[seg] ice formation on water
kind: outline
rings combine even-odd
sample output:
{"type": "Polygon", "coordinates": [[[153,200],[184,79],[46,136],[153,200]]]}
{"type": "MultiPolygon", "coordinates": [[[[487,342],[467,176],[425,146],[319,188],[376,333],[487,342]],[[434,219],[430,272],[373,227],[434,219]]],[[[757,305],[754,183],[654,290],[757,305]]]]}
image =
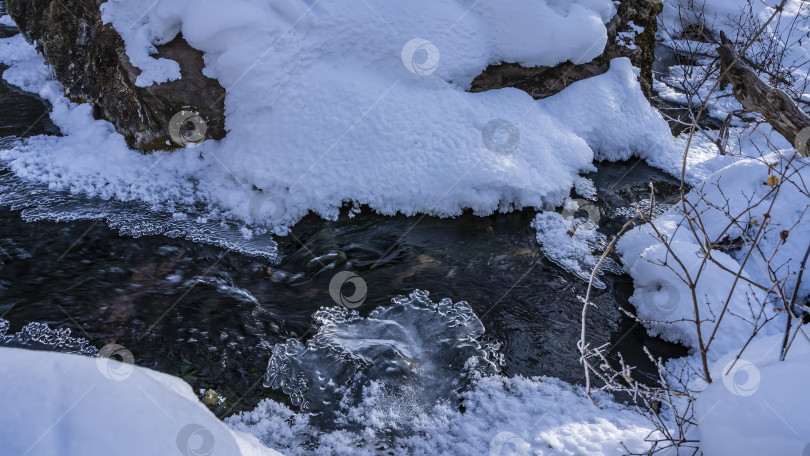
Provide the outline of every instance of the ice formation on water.
{"type": "Polygon", "coordinates": [[[255,436],[266,445],[290,455],[422,455],[509,454],[510,448],[517,448],[526,454],[563,455],[577,454],[622,455],[626,448],[638,452],[649,446],[644,440],[652,428],[640,415],[617,404],[607,395],[596,394],[597,407],[583,395],[581,389],[552,378],[505,377],[496,373],[498,365],[497,345],[483,341],[484,326],[466,303],[445,299],[433,303],[426,291],[419,291],[394,299],[392,305],[380,307],[366,317],[342,308],[321,309],[313,316],[319,325],[317,333],[305,344],[293,339],[275,347],[268,369],[267,384],[288,393],[297,411],[270,399],[263,400],[254,410],[230,416],[225,422],[235,429],[255,436]]]}
{"type": "Polygon", "coordinates": [[[317,333],[304,344],[295,339],[276,345],[269,363],[265,386],[281,389],[304,411],[320,414],[329,419],[348,419],[341,412],[358,405],[369,388],[378,390],[380,397],[387,396],[386,402],[399,406],[401,412],[392,427],[405,426],[413,415],[405,410],[417,411],[429,406],[438,400],[452,400],[470,377],[495,372],[498,368],[497,345],[479,340],[484,335],[484,326],[467,303],[462,301],[454,303],[446,298],[436,303],[430,300],[428,292],[416,290],[408,296],[394,297],[392,305],[375,308],[367,317],[362,317],[355,311],[339,307],[322,308],[312,316],[319,326],[317,333]]]}
{"type": "MultiPolygon", "coordinates": [[[[581,200],[569,200],[565,209],[562,214],[551,211],[542,211],[537,215],[532,223],[532,227],[538,231],[536,238],[547,258],[559,266],[575,275],[586,282],[590,281],[593,268],[598,264],[601,255],[608,245],[607,237],[602,233],[598,231],[599,211],[596,203],[580,199],[581,200]],[[576,216],[579,209],[588,212],[587,219],[576,216]]],[[[596,288],[605,289],[606,285],[597,277],[605,272],[621,273],[621,267],[610,258],[606,258],[601,264],[598,275],[594,277],[593,284],[596,288]]]]}
{"type": "Polygon", "coordinates": [[[88,339],[71,336],[71,330],[67,328],[59,329],[52,329],[46,323],[34,322],[28,323],[19,331],[13,334],[7,334],[10,324],[7,320],[0,319],[0,346],[19,347],[91,356],[95,356],[98,352],[97,348],[89,343],[88,339]]]}
{"type": "Polygon", "coordinates": [[[99,220],[122,235],[135,237],[161,235],[214,245],[244,254],[264,258],[272,262],[280,260],[276,242],[271,235],[250,230],[232,222],[223,220],[200,204],[185,205],[181,204],[154,205],[139,201],[127,201],[105,200],[101,198],[72,195],[66,191],[55,191],[46,185],[27,181],[11,173],[7,168],[0,166],[0,205],[19,211],[24,221],[31,222],[45,220],[64,221],[87,220],[99,220]]]}

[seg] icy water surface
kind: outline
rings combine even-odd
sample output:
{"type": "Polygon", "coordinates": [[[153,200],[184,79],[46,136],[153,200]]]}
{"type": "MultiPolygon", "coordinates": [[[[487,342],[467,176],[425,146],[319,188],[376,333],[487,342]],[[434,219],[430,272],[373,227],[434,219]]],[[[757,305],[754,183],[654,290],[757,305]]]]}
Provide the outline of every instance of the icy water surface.
{"type": "MultiPolygon", "coordinates": [[[[313,219],[302,222],[279,246],[285,259],[279,264],[202,243],[162,236],[127,237],[93,220],[62,222],[22,220],[20,211],[0,207],[4,223],[0,228],[0,314],[11,323],[10,334],[31,322],[48,323],[51,328],[67,328],[97,347],[114,342],[131,349],[137,364],[180,376],[197,388],[212,388],[228,399],[218,411],[249,408],[264,396],[287,400],[283,393],[262,386],[275,344],[306,344],[323,327],[323,317],[312,317],[323,306],[330,312],[343,312],[329,294],[329,283],[337,271],[351,270],[365,281],[368,291],[364,303],[356,309],[363,318],[389,304],[392,297],[410,294],[414,289],[430,290],[432,300],[465,301],[484,326],[472,335],[482,343],[501,344],[504,374],[551,375],[577,382],[581,376],[575,345],[579,332],[580,303],[575,297],[584,293],[585,283],[545,260],[530,227],[532,210],[483,218],[468,215],[451,220],[386,217],[367,214],[332,222],[313,219]]],[[[594,341],[617,340],[622,351],[632,350],[640,340],[651,343],[637,327],[628,333],[632,323],[622,320],[617,309],[631,291],[625,278],[607,275],[608,290],[597,293],[599,308],[592,312],[594,341]]],[[[406,340],[414,327],[436,336],[453,332],[446,318],[421,318],[418,324],[400,324],[406,340]]],[[[355,331],[358,339],[384,329],[367,321],[364,328],[336,327],[340,332],[355,331]]]]}
{"type": "MultiPolygon", "coordinates": [[[[213,409],[221,416],[253,408],[262,397],[270,397],[328,415],[340,398],[353,396],[370,380],[384,380],[401,388],[394,394],[418,394],[420,403],[449,395],[463,387],[467,373],[500,371],[506,375],[547,375],[578,383],[582,375],[576,350],[581,305],[576,296],[584,294],[586,283],[545,259],[531,227],[533,209],[478,218],[470,213],[454,219],[427,217],[382,217],[364,210],[350,219],[346,213],[336,222],[307,217],[285,238],[258,237],[245,242],[236,226],[183,220],[145,206],[84,199],[29,185],[0,168],[0,344],[88,354],[111,342],[131,350],[136,364],[180,376],[197,389],[214,389],[224,400],[213,409]],[[344,270],[359,275],[367,289],[362,304],[352,311],[339,307],[329,290],[331,278],[344,270]]],[[[592,344],[613,341],[628,359],[641,361],[640,344],[658,346],[658,353],[682,354],[677,348],[652,339],[618,312],[632,292],[627,277],[606,274],[606,289],[595,293],[599,307],[592,310],[592,344]]],[[[666,181],[662,175],[640,163],[604,164],[593,178],[599,190],[603,232],[611,235],[626,219],[618,210],[637,198],[649,180],[666,181]]],[[[0,135],[6,144],[32,134],[59,134],[49,121],[42,101],[0,83],[0,135]]]]}

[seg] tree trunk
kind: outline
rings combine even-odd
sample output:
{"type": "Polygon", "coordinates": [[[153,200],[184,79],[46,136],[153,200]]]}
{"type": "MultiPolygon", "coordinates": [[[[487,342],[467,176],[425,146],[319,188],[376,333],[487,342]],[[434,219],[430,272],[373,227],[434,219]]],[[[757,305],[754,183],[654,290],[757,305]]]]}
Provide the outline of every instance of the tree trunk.
{"type": "Polygon", "coordinates": [[[761,80],[753,69],[741,60],[731,42],[725,35],[721,33],[722,44],[718,49],[724,74],[733,86],[733,94],[746,111],[756,112],[764,116],[765,120],[781,135],[796,147],[797,151],[804,157],[810,156],[810,149],[808,145],[810,138],[810,117],[800,109],[786,93],[770,86],[761,80]]]}

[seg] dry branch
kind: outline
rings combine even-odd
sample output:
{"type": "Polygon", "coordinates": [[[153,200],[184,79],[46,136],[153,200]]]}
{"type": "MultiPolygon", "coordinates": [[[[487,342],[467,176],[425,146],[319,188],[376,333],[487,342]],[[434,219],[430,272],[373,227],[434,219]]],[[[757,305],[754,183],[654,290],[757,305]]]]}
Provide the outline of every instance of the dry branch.
{"type": "Polygon", "coordinates": [[[765,120],[781,135],[792,144],[796,145],[800,154],[805,157],[810,156],[810,149],[807,141],[810,130],[801,134],[802,130],[810,127],[810,117],[800,109],[786,93],[767,84],[760,79],[755,71],[740,58],[731,41],[721,32],[721,45],[718,49],[724,74],[733,86],[733,94],[746,111],[756,112],[764,116],[765,120]]]}

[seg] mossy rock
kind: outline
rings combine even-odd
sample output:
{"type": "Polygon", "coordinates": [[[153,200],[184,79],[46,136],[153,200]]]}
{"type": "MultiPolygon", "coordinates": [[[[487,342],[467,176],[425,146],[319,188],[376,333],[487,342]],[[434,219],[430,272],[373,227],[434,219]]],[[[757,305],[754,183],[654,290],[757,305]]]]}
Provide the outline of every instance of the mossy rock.
{"type": "Polygon", "coordinates": [[[472,82],[470,92],[479,92],[506,87],[515,87],[528,93],[536,99],[541,99],[554,95],[575,82],[605,73],[609,68],[612,58],[627,57],[640,71],[639,81],[645,96],[650,99],[653,81],[652,70],[655,49],[658,17],[663,10],[662,0],[621,0],[618,5],[616,14],[606,26],[608,33],[608,40],[604,51],[601,55],[590,62],[576,65],[570,62],[564,62],[552,67],[524,67],[516,63],[505,62],[490,66],[472,82]],[[634,32],[634,26],[643,28],[642,32],[636,35],[632,45],[621,38],[620,32],[634,32]]]}
{"type": "Polygon", "coordinates": [[[182,79],[142,88],[134,85],[140,71],[129,62],[122,37],[109,25],[103,24],[99,7],[103,0],[7,0],[7,10],[28,40],[36,43],[38,50],[53,67],[55,76],[63,86],[67,97],[76,102],[84,101],[92,104],[95,118],[110,121],[124,137],[131,148],[145,151],[173,149],[179,146],[170,142],[169,124],[176,112],[194,105],[207,126],[206,139],[221,139],[226,135],[224,108],[225,89],[215,80],[207,77],[201,72],[204,66],[202,52],[192,48],[180,35],[167,44],[158,47],[158,57],[171,59],[180,63],[182,79]]]}

